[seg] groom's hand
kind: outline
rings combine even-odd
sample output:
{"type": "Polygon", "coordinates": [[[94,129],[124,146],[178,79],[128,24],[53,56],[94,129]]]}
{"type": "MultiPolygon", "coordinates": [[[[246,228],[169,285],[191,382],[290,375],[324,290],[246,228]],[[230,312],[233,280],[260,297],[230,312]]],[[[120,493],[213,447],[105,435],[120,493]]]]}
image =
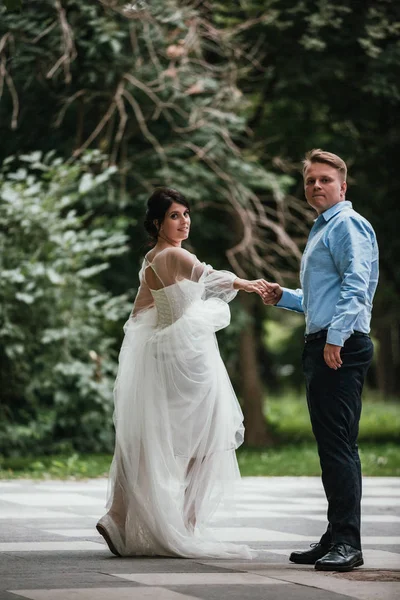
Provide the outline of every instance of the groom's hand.
{"type": "Polygon", "coordinates": [[[264,304],[269,305],[276,305],[282,297],[283,291],[282,287],[279,284],[266,282],[267,285],[262,297],[264,304]]]}
{"type": "Polygon", "coordinates": [[[340,368],[342,364],[342,360],[340,354],[342,348],[343,347],[327,343],[325,344],[324,351],[324,359],[327,365],[332,369],[336,370],[340,368]]]}

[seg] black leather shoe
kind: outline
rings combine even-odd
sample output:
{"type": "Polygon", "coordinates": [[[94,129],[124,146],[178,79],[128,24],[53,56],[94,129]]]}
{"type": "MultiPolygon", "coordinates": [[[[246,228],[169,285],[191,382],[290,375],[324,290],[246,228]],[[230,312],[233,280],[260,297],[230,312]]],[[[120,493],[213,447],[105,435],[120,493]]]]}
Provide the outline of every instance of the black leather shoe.
{"type": "Polygon", "coordinates": [[[364,564],[362,552],[359,550],[345,543],[337,543],[332,545],[328,553],[323,557],[318,560],[315,564],[315,570],[334,571],[351,571],[353,568],[361,566],[364,564]]]}
{"type": "Polygon", "coordinates": [[[329,552],[330,546],[319,544],[321,543],[315,543],[311,545],[311,549],[306,551],[296,551],[291,553],[289,559],[292,562],[298,564],[315,564],[315,562],[323,557],[329,552]]]}

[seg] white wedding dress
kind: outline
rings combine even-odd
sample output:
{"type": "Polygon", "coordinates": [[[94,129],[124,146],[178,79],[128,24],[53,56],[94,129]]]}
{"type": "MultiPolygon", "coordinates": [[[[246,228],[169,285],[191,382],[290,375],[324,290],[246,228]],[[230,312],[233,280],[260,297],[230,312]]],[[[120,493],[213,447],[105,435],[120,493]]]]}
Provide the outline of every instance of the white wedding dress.
{"type": "Polygon", "coordinates": [[[221,542],[206,527],[221,500],[233,500],[234,485],[240,477],[235,450],[243,441],[243,416],[219,352],[214,332],[229,325],[230,313],[228,303],[237,294],[232,285],[236,275],[223,271],[215,271],[182,248],[167,248],[158,253],[151,262],[146,257],[139,274],[140,286],[131,316],[124,328],[125,336],[120,353],[119,368],[114,391],[116,444],[110,472],[107,508],[109,512],[103,519],[117,552],[122,556],[155,555],[188,557],[251,558],[252,554],[247,546],[221,542]]]}

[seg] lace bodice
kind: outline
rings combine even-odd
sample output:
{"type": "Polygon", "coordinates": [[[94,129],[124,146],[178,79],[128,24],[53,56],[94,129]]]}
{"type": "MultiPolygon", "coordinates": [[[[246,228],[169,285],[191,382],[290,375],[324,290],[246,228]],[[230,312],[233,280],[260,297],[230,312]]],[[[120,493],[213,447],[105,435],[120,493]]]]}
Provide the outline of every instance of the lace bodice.
{"type": "Polygon", "coordinates": [[[158,327],[165,327],[171,325],[175,321],[177,317],[174,313],[173,306],[171,306],[170,302],[164,288],[159,290],[153,290],[152,293],[157,311],[158,317],[158,327]]]}
{"type": "Polygon", "coordinates": [[[157,326],[162,327],[166,327],[172,324],[181,317],[184,312],[195,300],[200,299],[204,288],[197,283],[187,280],[179,284],[174,284],[158,290],[151,290],[158,316],[157,326]]]}

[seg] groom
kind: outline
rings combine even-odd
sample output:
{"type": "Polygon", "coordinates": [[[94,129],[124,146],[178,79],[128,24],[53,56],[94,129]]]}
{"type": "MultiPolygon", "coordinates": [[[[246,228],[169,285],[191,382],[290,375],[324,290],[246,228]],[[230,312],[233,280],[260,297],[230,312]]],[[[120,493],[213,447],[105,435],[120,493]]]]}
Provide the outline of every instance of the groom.
{"type": "Polygon", "coordinates": [[[318,543],[312,545],[310,550],[290,553],[290,561],[300,564],[314,564],[317,570],[348,571],[363,564],[360,534],[361,468],[357,444],[361,405],[362,388],[373,353],[373,345],[369,336],[372,301],[378,281],[378,249],[375,234],[370,223],[353,209],[351,202],[345,200],[347,166],[339,156],[315,148],[307,154],[303,163],[304,188],[307,202],[318,212],[302,258],[300,273],[301,289],[293,290],[271,283],[264,297],[264,303],[303,313],[306,319],[305,345],[302,358],[306,385],[307,401],[313,432],[317,443],[322,473],[322,480],[328,503],[328,527],[318,543]]]}

